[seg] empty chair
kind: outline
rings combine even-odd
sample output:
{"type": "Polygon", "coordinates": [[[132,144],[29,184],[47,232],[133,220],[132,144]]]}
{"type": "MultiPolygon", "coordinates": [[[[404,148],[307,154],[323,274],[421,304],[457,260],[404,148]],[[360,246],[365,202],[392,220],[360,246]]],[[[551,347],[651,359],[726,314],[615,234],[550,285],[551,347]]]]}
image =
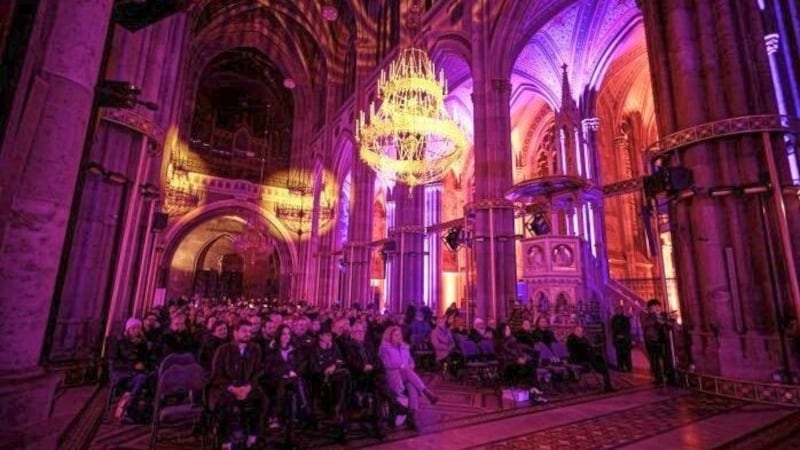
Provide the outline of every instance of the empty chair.
{"type": "Polygon", "coordinates": [[[154,402],[154,412],[152,425],[151,448],[153,448],[158,440],[160,429],[165,426],[182,426],[191,424],[194,428],[203,423],[205,416],[205,390],[207,381],[204,369],[197,363],[179,365],[172,365],[159,374],[154,402]]]}
{"type": "Polygon", "coordinates": [[[161,362],[158,369],[158,373],[159,375],[171,367],[177,365],[187,365],[197,363],[196,359],[192,353],[173,353],[167,355],[161,362]]]}

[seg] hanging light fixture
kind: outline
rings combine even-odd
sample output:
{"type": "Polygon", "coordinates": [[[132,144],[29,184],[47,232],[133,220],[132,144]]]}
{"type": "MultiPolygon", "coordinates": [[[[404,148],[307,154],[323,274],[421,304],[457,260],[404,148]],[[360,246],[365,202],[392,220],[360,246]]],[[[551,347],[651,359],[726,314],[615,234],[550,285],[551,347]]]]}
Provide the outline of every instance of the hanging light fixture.
{"type": "Polygon", "coordinates": [[[450,167],[461,158],[468,145],[465,134],[457,122],[450,115],[444,105],[444,98],[447,93],[446,81],[442,72],[437,75],[433,63],[424,51],[412,47],[402,51],[397,59],[391,64],[388,73],[382,70],[378,85],[378,98],[383,102],[376,112],[374,102],[370,107],[369,116],[362,111],[356,126],[360,158],[383,178],[403,183],[411,188],[443,179],[450,167]]]}
{"type": "Polygon", "coordinates": [[[168,169],[168,179],[164,194],[164,211],[171,216],[179,216],[187,213],[199,205],[200,198],[200,192],[192,181],[189,176],[188,163],[188,159],[179,154],[173,154],[168,169]]]}

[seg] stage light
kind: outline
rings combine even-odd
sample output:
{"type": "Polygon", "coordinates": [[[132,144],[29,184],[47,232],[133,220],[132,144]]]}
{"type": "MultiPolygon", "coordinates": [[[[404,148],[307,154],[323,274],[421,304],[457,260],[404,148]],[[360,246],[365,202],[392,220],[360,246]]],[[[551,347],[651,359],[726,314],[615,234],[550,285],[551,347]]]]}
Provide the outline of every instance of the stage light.
{"type": "Polygon", "coordinates": [[[526,224],[528,230],[536,236],[538,236],[550,234],[551,230],[551,226],[549,222],[546,217],[545,213],[541,212],[537,212],[533,217],[531,221],[526,224]]]}
{"type": "Polygon", "coordinates": [[[461,244],[461,228],[452,228],[442,236],[442,240],[445,246],[449,251],[453,252],[457,251],[461,244]]]}

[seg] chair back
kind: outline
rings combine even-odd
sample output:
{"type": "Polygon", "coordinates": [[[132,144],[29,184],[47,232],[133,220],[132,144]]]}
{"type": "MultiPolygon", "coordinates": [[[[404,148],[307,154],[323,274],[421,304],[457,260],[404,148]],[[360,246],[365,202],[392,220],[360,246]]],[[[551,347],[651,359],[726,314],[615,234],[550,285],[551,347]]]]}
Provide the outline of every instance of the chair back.
{"type": "Polygon", "coordinates": [[[157,403],[167,397],[182,395],[188,395],[191,400],[195,393],[203,393],[206,387],[208,381],[204,369],[198,363],[173,365],[159,374],[157,385],[157,403]]]}
{"type": "Polygon", "coordinates": [[[553,359],[558,357],[553,351],[550,347],[541,342],[537,342],[534,347],[537,352],[539,352],[540,358],[542,360],[548,360],[553,359]]]}
{"type": "Polygon", "coordinates": [[[196,359],[192,353],[171,353],[166,356],[160,363],[158,373],[161,374],[173,366],[188,365],[196,363],[196,359]]]}
{"type": "Polygon", "coordinates": [[[457,342],[458,347],[464,357],[467,361],[476,359],[480,357],[481,353],[480,349],[477,344],[468,339],[462,339],[457,342]]]}
{"type": "Polygon", "coordinates": [[[563,343],[559,342],[552,342],[551,347],[552,351],[555,356],[564,361],[569,361],[569,355],[568,351],[566,347],[563,343]]]}
{"type": "Polygon", "coordinates": [[[495,357],[495,350],[493,341],[490,339],[482,339],[478,345],[479,349],[481,353],[484,357],[495,357]]]}

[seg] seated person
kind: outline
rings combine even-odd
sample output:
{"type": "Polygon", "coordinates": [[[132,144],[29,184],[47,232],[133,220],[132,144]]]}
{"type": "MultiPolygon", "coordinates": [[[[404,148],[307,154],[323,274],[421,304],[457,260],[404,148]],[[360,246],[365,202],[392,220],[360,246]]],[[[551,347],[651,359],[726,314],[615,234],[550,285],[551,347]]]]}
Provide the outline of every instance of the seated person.
{"type": "Polygon", "coordinates": [[[339,433],[339,440],[345,440],[347,424],[347,401],[349,397],[351,378],[343,356],[338,347],[333,340],[333,335],[330,324],[326,323],[320,330],[318,342],[310,355],[308,363],[308,371],[314,385],[314,390],[317,395],[316,400],[322,400],[322,395],[327,394],[331,396],[329,403],[332,407],[331,413],[334,417],[339,433]]]}
{"type": "Polygon", "coordinates": [[[367,326],[365,322],[356,322],[351,329],[351,339],[345,354],[348,368],[352,377],[354,399],[358,407],[363,408],[368,406],[360,401],[364,395],[371,395],[375,402],[373,406],[372,415],[376,432],[381,434],[380,423],[380,418],[381,405],[389,403],[397,411],[399,406],[390,401],[391,395],[386,387],[384,368],[376,346],[366,340],[367,326]]]}
{"type": "Polygon", "coordinates": [[[468,338],[476,343],[480,343],[483,340],[492,340],[493,336],[491,330],[487,328],[486,322],[481,318],[475,318],[473,322],[473,328],[469,332],[468,338]]]}
{"type": "Polygon", "coordinates": [[[558,343],[553,332],[549,327],[549,320],[544,316],[539,316],[536,321],[536,326],[532,332],[533,339],[536,344],[541,344],[546,348],[546,352],[540,353],[539,364],[540,366],[549,370],[553,376],[560,380],[566,380],[567,376],[571,373],[570,369],[565,365],[566,361],[561,360],[557,355],[556,349],[553,344],[558,343]]]}
{"type": "Polygon", "coordinates": [[[192,336],[187,327],[187,317],[184,313],[178,312],[171,316],[169,328],[162,336],[162,356],[166,356],[175,353],[194,353],[196,349],[192,336]]]}
{"type": "Polygon", "coordinates": [[[115,348],[111,349],[111,370],[110,377],[112,386],[119,385],[128,391],[127,402],[122,417],[123,423],[136,423],[141,421],[138,405],[143,391],[152,378],[153,362],[149,347],[150,343],[146,340],[143,332],[142,323],[139,319],[131,317],[126,321],[124,335],[117,340],[115,348]]]}
{"type": "Polygon", "coordinates": [[[515,333],[516,340],[522,345],[532,348],[535,346],[536,342],[534,339],[533,328],[530,320],[524,319],[521,323],[521,327],[515,333]]]}
{"type": "Polygon", "coordinates": [[[533,342],[538,343],[540,342],[549,347],[550,347],[552,343],[556,342],[556,338],[553,332],[549,327],[550,326],[548,318],[545,316],[540,316],[536,319],[536,323],[535,327],[531,333],[533,342]]]}
{"type": "Polygon", "coordinates": [[[234,325],[234,340],[219,347],[213,361],[209,402],[212,409],[218,415],[220,427],[220,435],[223,442],[222,448],[229,450],[233,445],[233,437],[239,430],[246,438],[246,447],[251,448],[256,445],[260,428],[260,415],[264,405],[263,396],[259,389],[257,381],[262,372],[262,361],[261,350],[257,345],[250,342],[252,335],[250,322],[242,320],[234,325]]]}
{"type": "Polygon", "coordinates": [[[512,333],[509,325],[500,321],[495,337],[495,349],[497,357],[502,366],[502,373],[504,373],[516,383],[521,381],[525,385],[531,386],[530,391],[531,397],[534,401],[541,402],[547,402],[538,388],[538,355],[535,351],[531,354],[529,350],[525,348],[520,344],[512,333]]]}
{"type": "Polygon", "coordinates": [[[159,315],[157,311],[152,311],[144,316],[142,323],[143,332],[146,339],[154,345],[154,350],[156,350],[160,347],[163,331],[159,319],[159,315]]]}
{"type": "Polygon", "coordinates": [[[261,327],[261,334],[260,339],[257,340],[256,344],[260,346],[262,353],[263,356],[277,349],[277,338],[276,333],[278,326],[278,322],[271,320],[266,320],[261,327]]]}
{"type": "Polygon", "coordinates": [[[432,405],[439,401],[437,396],[429,390],[414,370],[414,360],[410,353],[409,346],[403,341],[401,327],[394,325],[389,327],[384,331],[383,340],[379,349],[379,354],[385,368],[388,388],[397,401],[405,393],[408,398],[408,408],[407,425],[411,430],[416,430],[415,413],[418,408],[418,399],[420,394],[424,395],[432,405]]]}
{"type": "Polygon", "coordinates": [[[414,319],[410,325],[410,342],[412,349],[421,349],[429,343],[429,338],[431,334],[432,328],[430,323],[425,321],[423,312],[422,310],[418,310],[415,315],[414,319]]]}
{"type": "Polygon", "coordinates": [[[435,354],[436,363],[440,365],[449,364],[450,369],[454,370],[454,366],[450,363],[458,359],[458,355],[456,351],[456,344],[452,333],[446,324],[447,318],[444,316],[437,319],[436,326],[432,332],[430,338],[435,354]]]}
{"type": "MultiPolygon", "coordinates": [[[[264,380],[269,392],[273,392],[275,401],[270,406],[269,412],[270,416],[270,429],[279,427],[278,418],[274,415],[279,411],[285,413],[289,411],[287,401],[293,400],[290,396],[294,395],[297,402],[298,412],[306,414],[307,400],[304,382],[301,376],[303,360],[301,353],[293,344],[293,334],[289,326],[282,324],[277,328],[278,343],[276,349],[269,352],[265,359],[266,363],[265,368],[264,380]]],[[[294,419],[290,415],[280,418],[285,422],[294,419]]]]}
{"type": "Polygon", "coordinates": [[[208,322],[213,323],[210,334],[205,334],[198,356],[198,363],[210,373],[212,369],[213,359],[217,349],[222,345],[228,341],[228,332],[226,323],[222,321],[217,321],[211,317],[208,322]]]}
{"type": "Polygon", "coordinates": [[[614,391],[610,381],[610,377],[607,364],[604,358],[593,349],[585,335],[584,327],[578,324],[574,329],[573,333],[568,336],[567,341],[567,347],[569,354],[570,362],[574,364],[590,367],[603,376],[604,391],[609,392],[614,391]]]}

